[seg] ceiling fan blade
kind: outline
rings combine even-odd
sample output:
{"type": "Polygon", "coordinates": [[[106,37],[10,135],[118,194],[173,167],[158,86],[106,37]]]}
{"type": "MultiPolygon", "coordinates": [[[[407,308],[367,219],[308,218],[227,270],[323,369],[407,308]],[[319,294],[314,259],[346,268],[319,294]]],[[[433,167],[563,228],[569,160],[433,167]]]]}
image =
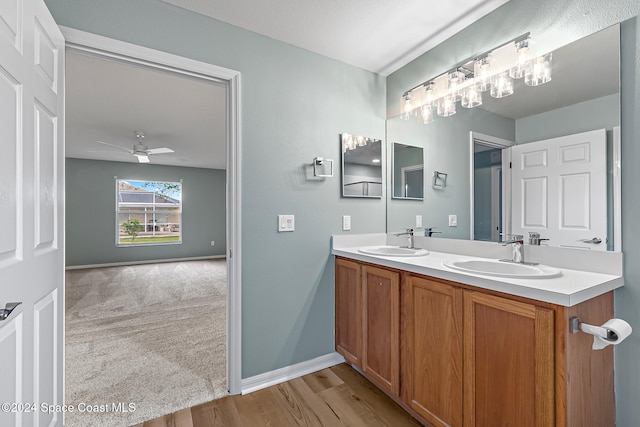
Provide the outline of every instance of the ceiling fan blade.
{"type": "Polygon", "coordinates": [[[133,150],[128,149],[124,147],[117,145],[101,141],[96,141],[97,143],[109,146],[123,150],[129,153],[133,153],[133,150]]]}
{"type": "Polygon", "coordinates": [[[149,163],[150,161],[147,155],[141,154],[133,154],[138,158],[138,162],[141,163],[149,163]]]}
{"type": "Polygon", "coordinates": [[[164,147],[166,148],[158,148],[150,149],[146,150],[148,154],[156,154],[173,153],[174,151],[174,150],[164,147]]]}

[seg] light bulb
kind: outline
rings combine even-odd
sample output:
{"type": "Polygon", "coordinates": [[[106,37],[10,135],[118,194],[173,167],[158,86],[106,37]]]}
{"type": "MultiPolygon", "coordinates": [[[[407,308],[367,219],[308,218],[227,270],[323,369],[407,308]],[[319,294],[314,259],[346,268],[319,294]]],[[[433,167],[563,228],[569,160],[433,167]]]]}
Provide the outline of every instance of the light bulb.
{"type": "Polygon", "coordinates": [[[552,52],[548,54],[535,58],[529,63],[525,73],[525,84],[532,86],[537,86],[551,81],[552,52]]]}
{"type": "Polygon", "coordinates": [[[491,82],[490,73],[491,59],[490,55],[474,62],[474,67],[475,83],[476,89],[482,92],[486,91],[490,88],[491,82]]]}
{"type": "Polygon", "coordinates": [[[509,69],[509,75],[511,78],[518,79],[524,77],[530,60],[531,60],[532,55],[529,49],[529,44],[528,38],[527,40],[523,40],[515,44],[517,55],[516,63],[509,69]]]}
{"type": "Polygon", "coordinates": [[[428,124],[434,121],[434,117],[432,105],[428,104],[426,104],[422,106],[422,120],[424,124],[428,124]]]}
{"type": "Polygon", "coordinates": [[[454,101],[459,101],[462,96],[461,91],[461,87],[464,82],[466,78],[463,72],[455,71],[448,74],[448,87],[450,95],[454,97],[454,101]]]}
{"type": "Polygon", "coordinates": [[[495,98],[501,98],[513,94],[514,89],[513,86],[513,81],[505,71],[493,77],[492,80],[490,92],[491,96],[495,98]]]}
{"type": "Polygon", "coordinates": [[[403,109],[402,116],[401,116],[403,120],[409,120],[413,114],[413,110],[414,110],[412,103],[412,99],[411,95],[408,93],[403,96],[403,109]]]}
{"type": "Polygon", "coordinates": [[[482,104],[482,94],[476,89],[475,85],[469,85],[464,91],[461,102],[462,107],[467,108],[472,108],[478,106],[482,104]]]}
{"type": "Polygon", "coordinates": [[[442,117],[448,117],[453,115],[456,113],[456,109],[455,98],[450,94],[449,94],[439,100],[437,104],[437,114],[442,117]]]}

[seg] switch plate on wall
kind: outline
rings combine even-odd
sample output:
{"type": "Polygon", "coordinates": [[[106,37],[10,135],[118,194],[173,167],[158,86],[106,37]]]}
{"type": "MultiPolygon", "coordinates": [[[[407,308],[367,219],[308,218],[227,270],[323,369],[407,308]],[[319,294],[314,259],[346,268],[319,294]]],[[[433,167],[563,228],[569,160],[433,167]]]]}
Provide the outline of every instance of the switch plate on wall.
{"type": "Polygon", "coordinates": [[[293,215],[278,215],[278,232],[287,232],[294,231],[295,229],[295,216],[293,215]]]}
{"type": "Polygon", "coordinates": [[[457,225],[457,215],[449,215],[449,226],[452,227],[456,227],[457,225]]]}
{"type": "Polygon", "coordinates": [[[415,228],[422,228],[423,225],[422,220],[422,215],[416,215],[416,221],[415,228]]]}
{"type": "Polygon", "coordinates": [[[343,215],[342,220],[342,227],[343,231],[347,231],[351,230],[351,216],[349,215],[343,215]]]}

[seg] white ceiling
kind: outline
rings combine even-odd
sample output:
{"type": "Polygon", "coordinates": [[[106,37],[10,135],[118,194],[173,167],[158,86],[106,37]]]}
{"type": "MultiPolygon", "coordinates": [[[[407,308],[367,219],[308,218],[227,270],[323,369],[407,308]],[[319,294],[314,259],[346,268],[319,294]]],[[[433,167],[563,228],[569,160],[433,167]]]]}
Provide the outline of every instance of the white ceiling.
{"type": "Polygon", "coordinates": [[[68,50],[66,57],[66,157],[137,163],[137,158],[123,150],[97,143],[101,141],[131,149],[136,142],[135,131],[145,132],[144,144],[151,148],[169,147],[176,153],[151,155],[150,159],[152,164],[224,169],[226,165],[226,86],[215,83],[106,58],[92,56],[78,51],[68,50]]]}
{"type": "Polygon", "coordinates": [[[245,0],[161,0],[166,2],[266,36],[385,76],[395,71],[509,0],[402,0],[271,0],[267,1],[245,0]]]}

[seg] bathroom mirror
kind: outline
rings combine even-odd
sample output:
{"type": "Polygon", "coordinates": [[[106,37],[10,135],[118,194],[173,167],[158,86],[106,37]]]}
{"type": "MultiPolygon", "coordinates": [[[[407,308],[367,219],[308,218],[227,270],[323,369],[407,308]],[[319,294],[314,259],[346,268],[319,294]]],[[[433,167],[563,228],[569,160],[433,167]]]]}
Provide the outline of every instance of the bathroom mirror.
{"type": "Polygon", "coordinates": [[[398,199],[423,200],[424,188],[424,169],[423,148],[399,143],[392,143],[392,178],[393,198],[398,199]]]}
{"type": "Polygon", "coordinates": [[[341,142],[342,158],[342,197],[382,198],[382,184],[383,180],[382,163],[382,140],[347,134],[341,134],[340,138],[341,142]]]}
{"type": "MultiPolygon", "coordinates": [[[[474,217],[474,209],[486,211],[486,206],[475,206],[482,197],[491,197],[478,195],[480,184],[474,186],[473,160],[474,156],[473,134],[518,145],[605,128],[606,136],[606,221],[607,235],[603,242],[607,250],[614,250],[614,234],[619,235],[614,207],[619,199],[619,187],[616,183],[617,165],[615,158],[619,142],[620,110],[620,25],[615,25],[553,51],[553,73],[551,82],[535,87],[525,86],[521,80],[515,80],[514,94],[500,99],[493,99],[488,92],[483,93],[483,105],[473,108],[462,108],[458,102],[456,114],[449,117],[436,116],[433,122],[424,125],[415,118],[404,120],[399,116],[387,120],[387,140],[424,148],[424,169],[430,171],[437,170],[447,174],[447,188],[436,189],[431,186],[431,173],[424,174],[424,200],[410,205],[390,195],[387,199],[387,231],[392,232],[415,226],[416,215],[422,215],[424,227],[436,227],[442,238],[470,239],[473,234],[474,223],[480,225],[483,221],[474,217]],[[457,226],[449,226],[451,218],[457,226]]],[[[504,193],[502,200],[505,204],[504,211],[510,215],[512,208],[509,194],[504,193]]],[[[495,157],[486,165],[493,169],[502,162],[496,160],[498,154],[487,154],[495,157]]],[[[497,185],[502,179],[495,176],[491,184],[491,174],[487,173],[487,185],[497,185]]],[[[492,240],[496,233],[485,233],[483,237],[473,236],[482,240],[492,240]]],[[[393,176],[389,173],[388,182],[393,185],[393,176]]],[[[499,184],[503,192],[506,186],[499,184]]]]}

